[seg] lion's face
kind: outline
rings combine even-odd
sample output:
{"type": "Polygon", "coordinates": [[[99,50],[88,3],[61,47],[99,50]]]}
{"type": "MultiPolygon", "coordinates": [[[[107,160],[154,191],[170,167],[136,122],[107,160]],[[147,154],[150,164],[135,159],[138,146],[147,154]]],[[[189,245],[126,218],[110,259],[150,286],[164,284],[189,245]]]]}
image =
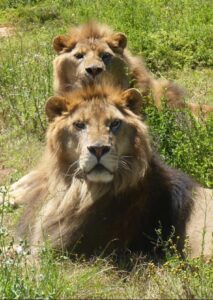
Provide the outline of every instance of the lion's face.
{"type": "Polygon", "coordinates": [[[125,123],[124,116],[114,106],[104,103],[104,99],[95,99],[88,103],[80,105],[70,118],[70,135],[72,135],[71,140],[76,142],[72,145],[70,145],[71,142],[68,138],[66,146],[76,149],[76,154],[78,161],[78,167],[85,175],[88,180],[98,182],[108,182],[112,180],[116,172],[123,157],[128,154],[128,150],[130,147],[130,139],[125,139],[125,131],[132,131],[125,123]]]}
{"type": "Polygon", "coordinates": [[[89,82],[100,79],[105,73],[109,71],[111,66],[114,62],[112,61],[116,59],[115,54],[110,48],[106,42],[99,40],[92,39],[91,41],[85,40],[81,41],[76,44],[75,48],[68,52],[63,53],[60,57],[56,59],[56,60],[65,65],[65,64],[71,68],[66,72],[72,72],[80,81],[85,82],[89,82]]]}
{"type": "MultiPolygon", "coordinates": [[[[109,96],[105,94],[96,95],[87,97],[74,93],[69,99],[52,97],[47,104],[46,112],[49,118],[53,121],[50,127],[49,134],[49,140],[51,140],[52,149],[59,154],[66,163],[67,167],[67,173],[71,172],[77,176],[82,177],[91,182],[102,182],[106,183],[112,181],[117,176],[129,171],[129,173],[133,172],[132,167],[132,161],[138,157],[135,149],[136,137],[136,129],[130,121],[133,116],[129,109],[125,108],[127,99],[123,100],[125,95],[132,99],[138,100],[140,97],[138,92],[130,90],[130,95],[128,91],[123,93],[123,95],[109,96]],[[61,110],[57,108],[62,104],[66,103],[61,110]],[[115,106],[115,102],[120,103],[115,106]]],[[[146,137],[146,128],[143,124],[143,133],[146,137]]],[[[149,148],[146,139],[144,137],[144,145],[149,148]]]]}
{"type": "Polygon", "coordinates": [[[126,45],[126,38],[124,34],[120,33],[104,32],[94,32],[95,29],[100,30],[99,26],[93,24],[91,29],[88,24],[80,28],[77,34],[75,31],[68,36],[59,36],[54,39],[54,48],[60,55],[54,60],[55,84],[55,89],[58,90],[57,85],[65,90],[70,90],[77,86],[78,88],[83,83],[100,82],[104,78],[112,81],[117,80],[121,77],[119,74],[126,74],[126,64],[123,59],[122,53],[126,45]]]}

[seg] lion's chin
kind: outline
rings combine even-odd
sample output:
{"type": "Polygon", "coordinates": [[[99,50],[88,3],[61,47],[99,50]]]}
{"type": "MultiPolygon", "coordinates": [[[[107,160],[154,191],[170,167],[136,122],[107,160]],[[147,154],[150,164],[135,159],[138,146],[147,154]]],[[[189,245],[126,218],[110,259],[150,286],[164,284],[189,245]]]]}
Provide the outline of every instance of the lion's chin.
{"type": "Polygon", "coordinates": [[[96,182],[99,183],[97,182],[107,183],[112,181],[114,177],[114,175],[109,173],[110,172],[104,171],[100,172],[94,171],[92,172],[91,172],[86,175],[87,179],[88,180],[92,182],[96,182]]]}

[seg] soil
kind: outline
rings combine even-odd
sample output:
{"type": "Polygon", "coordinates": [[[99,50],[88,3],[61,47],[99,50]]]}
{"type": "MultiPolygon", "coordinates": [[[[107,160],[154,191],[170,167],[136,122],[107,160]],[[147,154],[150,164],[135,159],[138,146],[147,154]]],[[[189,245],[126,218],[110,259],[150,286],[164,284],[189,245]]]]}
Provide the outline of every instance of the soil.
{"type": "Polygon", "coordinates": [[[0,25],[0,38],[3,37],[7,37],[11,35],[13,30],[13,28],[6,26],[0,25]]]}

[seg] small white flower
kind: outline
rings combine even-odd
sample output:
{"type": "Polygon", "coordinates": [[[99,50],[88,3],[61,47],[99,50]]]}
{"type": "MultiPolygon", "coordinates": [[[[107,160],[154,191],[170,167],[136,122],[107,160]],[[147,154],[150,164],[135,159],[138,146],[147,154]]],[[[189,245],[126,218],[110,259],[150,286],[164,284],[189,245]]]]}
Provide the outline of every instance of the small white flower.
{"type": "Polygon", "coordinates": [[[15,250],[17,254],[23,254],[23,250],[24,251],[22,246],[18,245],[20,246],[16,246],[15,250]]]}

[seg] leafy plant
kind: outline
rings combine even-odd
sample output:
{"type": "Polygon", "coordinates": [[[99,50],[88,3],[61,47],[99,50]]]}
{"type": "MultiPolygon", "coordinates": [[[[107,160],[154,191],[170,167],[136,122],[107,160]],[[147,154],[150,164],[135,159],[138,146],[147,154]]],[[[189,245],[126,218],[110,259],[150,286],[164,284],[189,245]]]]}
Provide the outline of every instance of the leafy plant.
{"type": "Polygon", "coordinates": [[[213,118],[210,117],[203,121],[195,119],[188,111],[178,110],[172,110],[165,105],[163,110],[159,111],[154,107],[149,107],[146,109],[147,119],[153,138],[154,145],[164,159],[168,164],[184,171],[190,175],[201,184],[211,188],[213,184],[212,171],[213,131],[213,118]]]}

